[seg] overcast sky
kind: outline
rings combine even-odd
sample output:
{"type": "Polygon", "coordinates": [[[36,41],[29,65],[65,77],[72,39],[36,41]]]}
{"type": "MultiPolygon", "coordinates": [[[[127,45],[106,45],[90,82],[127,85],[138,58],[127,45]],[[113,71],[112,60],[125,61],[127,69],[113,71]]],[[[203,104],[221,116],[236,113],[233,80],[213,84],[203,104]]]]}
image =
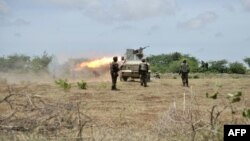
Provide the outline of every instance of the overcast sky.
{"type": "Polygon", "coordinates": [[[55,54],[61,61],[70,58],[84,57],[93,58],[105,56],[121,55],[125,53],[126,48],[137,48],[141,46],[151,46],[144,52],[147,54],[156,54],[178,52],[191,55],[205,61],[222,59],[226,59],[230,61],[240,61],[246,57],[250,57],[250,0],[0,0],[0,56],[4,56],[17,53],[31,55],[41,55],[45,50],[50,54],[55,54]]]}

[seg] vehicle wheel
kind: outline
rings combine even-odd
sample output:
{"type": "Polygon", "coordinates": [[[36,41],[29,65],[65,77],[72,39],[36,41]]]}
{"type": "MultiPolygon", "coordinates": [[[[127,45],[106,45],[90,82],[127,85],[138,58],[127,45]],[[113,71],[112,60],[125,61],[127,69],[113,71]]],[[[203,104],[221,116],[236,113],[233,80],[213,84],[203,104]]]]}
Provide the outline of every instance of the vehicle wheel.
{"type": "Polygon", "coordinates": [[[123,77],[123,81],[127,81],[128,77],[123,77]]]}

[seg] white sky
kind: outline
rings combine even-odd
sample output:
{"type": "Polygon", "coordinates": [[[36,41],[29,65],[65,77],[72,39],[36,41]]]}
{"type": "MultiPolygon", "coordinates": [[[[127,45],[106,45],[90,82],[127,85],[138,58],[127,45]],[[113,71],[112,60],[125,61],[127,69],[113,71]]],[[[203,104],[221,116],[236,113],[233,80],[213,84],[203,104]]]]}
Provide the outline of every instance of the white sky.
{"type": "Polygon", "coordinates": [[[144,52],[147,54],[156,54],[176,52],[176,51],[194,56],[199,59],[208,61],[211,60],[226,59],[230,61],[242,61],[243,58],[250,57],[250,0],[0,0],[0,56],[18,53],[30,55],[40,55],[45,50],[50,54],[54,54],[61,60],[65,60],[69,58],[85,57],[92,58],[117,55],[123,55],[127,48],[137,48],[141,46],[151,46],[144,52]]]}

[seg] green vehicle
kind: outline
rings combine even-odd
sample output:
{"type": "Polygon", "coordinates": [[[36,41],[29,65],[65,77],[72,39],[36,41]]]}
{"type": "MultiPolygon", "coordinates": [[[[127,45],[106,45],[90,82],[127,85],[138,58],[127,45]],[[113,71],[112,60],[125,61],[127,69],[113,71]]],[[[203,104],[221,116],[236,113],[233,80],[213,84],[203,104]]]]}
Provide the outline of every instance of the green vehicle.
{"type": "MultiPolygon", "coordinates": [[[[125,59],[121,64],[120,71],[120,80],[122,81],[126,81],[129,79],[127,78],[135,79],[139,79],[140,77],[140,75],[138,71],[139,70],[139,66],[141,62],[141,59],[144,57],[143,50],[149,46],[145,46],[147,47],[141,47],[138,49],[128,49],[126,50],[125,59]]],[[[150,75],[151,71],[149,69],[148,76],[148,81],[150,81],[150,75]]]]}

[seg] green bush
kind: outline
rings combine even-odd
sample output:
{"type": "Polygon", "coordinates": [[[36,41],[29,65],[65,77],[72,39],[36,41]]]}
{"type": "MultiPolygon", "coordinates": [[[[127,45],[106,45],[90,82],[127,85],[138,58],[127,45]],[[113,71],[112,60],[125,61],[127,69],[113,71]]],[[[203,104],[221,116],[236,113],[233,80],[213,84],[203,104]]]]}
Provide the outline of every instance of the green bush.
{"type": "Polygon", "coordinates": [[[231,63],[229,67],[229,69],[231,73],[242,74],[246,74],[247,70],[245,66],[241,63],[237,62],[233,62],[235,63],[231,63]]]}
{"type": "Polygon", "coordinates": [[[163,73],[167,72],[178,73],[179,71],[180,66],[183,60],[186,59],[190,67],[190,71],[193,72],[197,72],[198,68],[198,62],[196,58],[188,55],[184,55],[180,53],[176,52],[168,54],[155,55],[151,55],[148,59],[151,66],[150,67],[152,72],[158,72],[163,73]]]}
{"type": "Polygon", "coordinates": [[[78,88],[83,89],[87,89],[87,83],[86,82],[82,80],[83,81],[77,82],[78,88]]]}
{"type": "Polygon", "coordinates": [[[227,66],[228,62],[225,60],[221,60],[217,61],[212,61],[208,63],[210,64],[209,71],[213,72],[222,73],[228,73],[228,67],[227,66]]]}
{"type": "Polygon", "coordinates": [[[181,61],[174,61],[170,63],[167,70],[168,72],[177,73],[179,72],[181,61]]]}
{"type": "Polygon", "coordinates": [[[52,56],[48,56],[48,55],[45,51],[41,57],[38,57],[38,56],[34,58],[31,62],[31,67],[34,72],[45,71],[47,70],[49,64],[52,60],[52,56]]]}
{"type": "Polygon", "coordinates": [[[249,68],[250,66],[250,58],[246,58],[245,57],[244,62],[248,64],[249,68]]]}
{"type": "Polygon", "coordinates": [[[246,118],[250,119],[250,109],[244,109],[242,113],[242,116],[246,118]]]}
{"type": "Polygon", "coordinates": [[[155,72],[165,73],[166,71],[166,67],[159,65],[151,65],[150,68],[152,72],[157,73],[155,72]]]}
{"type": "Polygon", "coordinates": [[[68,83],[67,79],[58,79],[60,80],[55,80],[55,83],[61,87],[65,89],[63,90],[67,90],[71,88],[71,84],[69,83],[68,83]]]}

